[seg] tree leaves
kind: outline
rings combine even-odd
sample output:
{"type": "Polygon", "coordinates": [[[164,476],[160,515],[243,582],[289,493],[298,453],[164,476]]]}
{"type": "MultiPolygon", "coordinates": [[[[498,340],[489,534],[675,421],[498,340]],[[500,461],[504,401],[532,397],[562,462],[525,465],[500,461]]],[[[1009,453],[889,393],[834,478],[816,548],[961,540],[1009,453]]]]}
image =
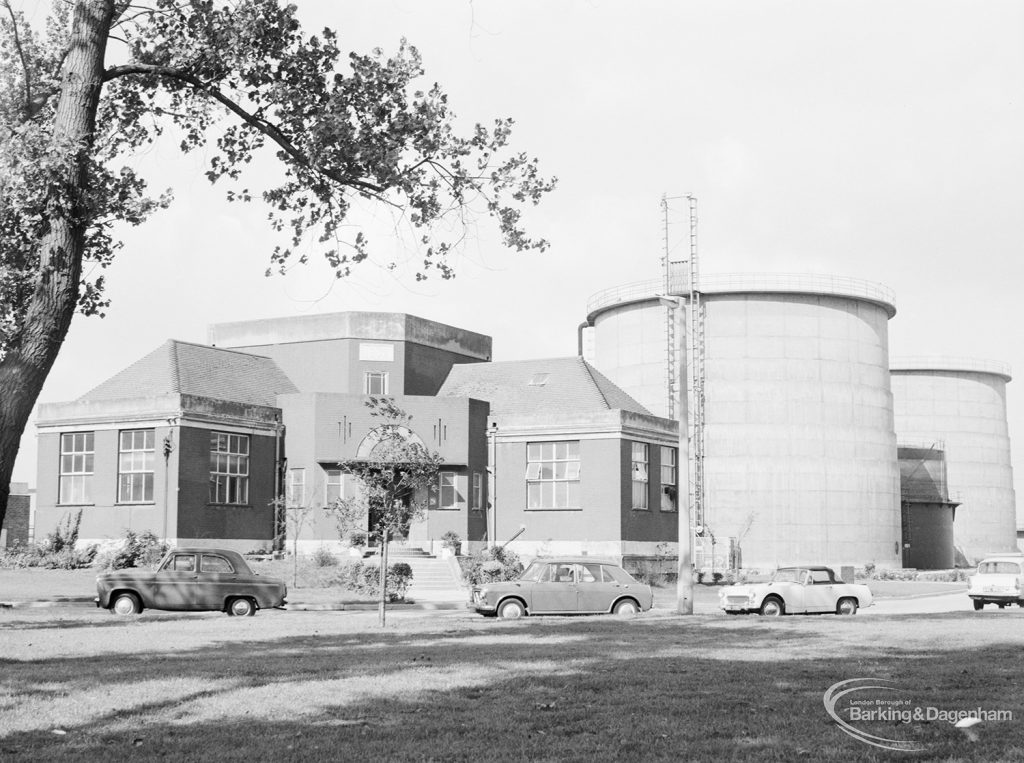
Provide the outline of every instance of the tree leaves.
{"type": "Polygon", "coordinates": [[[355,199],[388,205],[418,232],[422,265],[415,270],[416,279],[454,277],[451,258],[465,234],[465,223],[478,213],[492,217],[505,245],[517,251],[546,249],[548,241],[527,235],[521,209],[537,203],[556,183],[542,176],[536,159],[508,150],[513,121],[501,118],[460,135],[447,97],[437,84],[419,85],[424,73],[420,52],[404,40],[390,56],[380,50],[343,57],[336,33],[328,29],[307,38],[300,29],[295,7],[272,0],[238,0],[228,3],[205,0],[158,0],[150,7],[119,5],[109,38],[126,46],[127,62],[107,68],[95,130],[85,143],[59,146],[52,136],[54,105],[69,44],[72,13],[105,6],[114,0],[81,0],[56,4],[45,35],[36,34],[5,0],[0,0],[0,356],[17,341],[33,279],[42,278],[38,244],[53,214],[74,215],[84,232],[81,251],[66,253],[98,267],[85,268],[78,308],[86,314],[100,313],[107,305],[102,274],[120,247],[116,222],[138,225],[171,201],[169,192],[150,198],[145,180],[120,165],[172,129],[184,153],[200,149],[209,157],[206,175],[212,183],[227,183],[226,199],[247,202],[259,197],[268,206],[268,226],[285,238],[270,248],[268,273],[281,272],[317,253],[340,278],[373,254],[365,232],[348,226],[355,199]],[[277,158],[281,177],[267,189],[237,188],[256,157],[271,150],[277,158]],[[60,179],[70,160],[88,152],[88,176],[85,188],[70,188],[60,179]]]}

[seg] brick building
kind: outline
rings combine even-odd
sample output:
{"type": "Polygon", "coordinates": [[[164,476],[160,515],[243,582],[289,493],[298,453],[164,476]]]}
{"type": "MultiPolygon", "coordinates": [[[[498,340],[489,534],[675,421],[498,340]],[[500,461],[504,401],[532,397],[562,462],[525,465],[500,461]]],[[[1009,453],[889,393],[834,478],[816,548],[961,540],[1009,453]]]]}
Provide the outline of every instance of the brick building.
{"type": "Polygon", "coordinates": [[[452,529],[472,546],[521,534],[516,546],[529,553],[575,551],[616,555],[645,555],[676,541],[676,423],[653,416],[580,358],[492,364],[490,337],[405,314],[351,312],[213,325],[209,332],[210,346],[170,341],[75,401],[40,406],[37,526],[47,532],[68,513],[82,509],[81,539],[89,541],[123,536],[126,530],[151,531],[175,544],[227,545],[245,551],[271,545],[281,524],[277,504],[310,509],[301,527],[292,527],[302,550],[342,545],[329,507],[337,498],[355,496],[357,487],[341,463],[367,455],[380,422],[365,405],[369,396],[388,396],[411,417],[409,431],[444,460],[426,518],[408,529],[408,543],[436,551],[443,533],[452,529]]]}

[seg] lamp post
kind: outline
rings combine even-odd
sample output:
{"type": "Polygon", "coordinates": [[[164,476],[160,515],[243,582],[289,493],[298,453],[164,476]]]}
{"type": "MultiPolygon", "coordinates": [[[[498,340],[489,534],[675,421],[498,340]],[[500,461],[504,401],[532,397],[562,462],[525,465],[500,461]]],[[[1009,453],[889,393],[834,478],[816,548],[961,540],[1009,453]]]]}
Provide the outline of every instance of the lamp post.
{"type": "MultiPolygon", "coordinates": [[[[677,468],[678,502],[677,510],[678,528],[677,612],[682,615],[693,615],[693,600],[692,539],[688,479],[689,447],[687,425],[687,398],[685,378],[683,370],[686,353],[685,332],[677,332],[681,338],[679,355],[680,361],[672,371],[675,375],[677,388],[677,417],[679,425],[677,468]],[[683,484],[687,484],[687,490],[682,490],[683,484]]],[[[672,310],[678,322],[678,311],[682,309],[681,298],[659,294],[658,299],[660,304],[672,310]]]]}

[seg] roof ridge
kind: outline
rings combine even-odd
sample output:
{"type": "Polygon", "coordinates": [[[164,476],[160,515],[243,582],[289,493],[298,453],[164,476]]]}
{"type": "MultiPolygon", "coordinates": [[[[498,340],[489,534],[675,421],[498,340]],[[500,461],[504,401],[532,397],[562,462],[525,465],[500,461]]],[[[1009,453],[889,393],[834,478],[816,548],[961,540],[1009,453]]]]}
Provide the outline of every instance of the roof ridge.
{"type": "Polygon", "coordinates": [[[613,409],[603,390],[592,372],[591,368],[583,356],[576,356],[578,360],[582,365],[591,381],[592,386],[596,389],[606,408],[610,410],[613,409]]]}
{"type": "Polygon", "coordinates": [[[270,359],[269,355],[263,355],[248,351],[233,348],[221,347],[216,345],[206,344],[198,342],[192,342],[181,340],[171,339],[177,345],[181,345],[219,352],[230,353],[252,357],[270,359]]]}
{"type": "Polygon", "coordinates": [[[181,384],[179,367],[178,340],[169,339],[170,349],[170,373],[171,391],[177,393],[181,393],[181,384]]]}

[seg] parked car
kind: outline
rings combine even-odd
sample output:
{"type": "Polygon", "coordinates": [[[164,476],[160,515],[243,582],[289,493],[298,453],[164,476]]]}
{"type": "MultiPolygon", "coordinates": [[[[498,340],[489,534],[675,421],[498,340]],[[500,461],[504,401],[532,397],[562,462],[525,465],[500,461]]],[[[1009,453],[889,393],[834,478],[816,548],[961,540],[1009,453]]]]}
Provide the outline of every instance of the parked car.
{"type": "Polygon", "coordinates": [[[287,590],[284,580],[255,574],[240,554],[232,550],[212,548],[181,548],[168,552],[155,571],[131,568],[102,573],[97,578],[96,605],[120,615],[138,614],[146,608],[185,611],[222,611],[233,616],[253,616],[257,609],[284,607],[287,590]]]}
{"type": "Polygon", "coordinates": [[[723,588],[719,595],[721,608],[728,614],[742,614],[757,613],[767,616],[777,616],[789,614],[833,613],[843,615],[854,615],[859,608],[870,606],[874,601],[869,587],[861,584],[846,583],[837,577],[831,568],[822,566],[780,567],[768,582],[740,584],[723,588]]]}
{"type": "Polygon", "coordinates": [[[983,560],[978,566],[976,574],[969,577],[968,596],[972,599],[975,610],[980,610],[987,604],[991,603],[1003,608],[1009,604],[1015,604],[1024,608],[1024,593],[1022,593],[1022,564],[1024,564],[1024,557],[1010,554],[990,557],[983,560]]]}
{"type": "Polygon", "coordinates": [[[531,563],[515,581],[485,584],[474,588],[470,606],[482,615],[513,619],[529,615],[552,614],[582,614],[611,613],[625,615],[649,610],[654,602],[651,587],[638,582],[618,565],[591,557],[538,559],[531,563]]]}

